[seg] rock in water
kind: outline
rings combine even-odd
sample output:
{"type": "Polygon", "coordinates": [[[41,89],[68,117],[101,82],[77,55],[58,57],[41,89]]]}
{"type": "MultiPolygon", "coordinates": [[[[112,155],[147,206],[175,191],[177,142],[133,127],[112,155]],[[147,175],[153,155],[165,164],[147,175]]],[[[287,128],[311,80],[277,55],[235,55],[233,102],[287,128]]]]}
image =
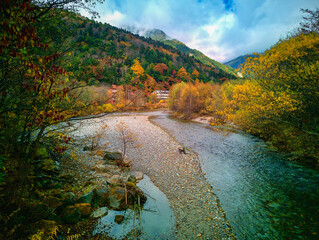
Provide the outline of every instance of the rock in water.
{"type": "Polygon", "coordinates": [[[111,208],[119,210],[123,208],[125,203],[125,189],[121,187],[115,187],[111,189],[109,195],[109,205],[111,208]]]}
{"type": "Polygon", "coordinates": [[[116,215],[115,218],[114,222],[120,224],[123,222],[124,218],[124,216],[122,215],[116,215]]]}
{"type": "Polygon", "coordinates": [[[108,210],[107,207],[101,207],[103,208],[99,208],[94,211],[91,215],[90,217],[93,218],[99,218],[104,216],[108,214],[108,210]]]}

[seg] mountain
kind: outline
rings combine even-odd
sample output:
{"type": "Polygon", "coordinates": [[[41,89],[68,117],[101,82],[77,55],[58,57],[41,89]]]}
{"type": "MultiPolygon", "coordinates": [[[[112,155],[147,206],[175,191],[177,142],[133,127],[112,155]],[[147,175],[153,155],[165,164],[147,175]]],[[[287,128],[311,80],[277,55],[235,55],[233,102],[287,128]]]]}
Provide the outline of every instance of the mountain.
{"type": "Polygon", "coordinates": [[[145,37],[149,37],[153,39],[153,40],[162,41],[168,40],[171,39],[167,34],[166,36],[166,33],[159,29],[154,29],[146,31],[144,35],[145,37]]]}
{"type": "Polygon", "coordinates": [[[138,34],[142,36],[151,38],[154,40],[160,41],[192,57],[193,57],[202,63],[225,72],[236,75],[236,73],[232,67],[230,66],[226,66],[223,64],[215,60],[208,57],[198,50],[189,48],[189,47],[180,41],[176,39],[173,39],[166,34],[166,33],[161,30],[157,29],[145,30],[132,27],[127,27],[126,25],[125,29],[136,34],[138,34]]]}
{"type": "Polygon", "coordinates": [[[176,82],[183,81],[194,81],[197,79],[204,82],[220,82],[226,79],[236,78],[236,76],[223,65],[215,61],[208,58],[198,51],[190,49],[182,43],[176,40],[172,40],[162,31],[157,29],[149,30],[141,30],[135,27],[135,32],[144,33],[146,37],[135,34],[127,30],[91,20],[73,13],[65,13],[65,28],[69,28],[69,31],[73,31],[73,37],[72,41],[73,47],[70,51],[68,64],[64,68],[78,78],[88,82],[103,82],[110,84],[121,85],[121,84],[137,86],[143,88],[150,85],[167,89],[176,82]]]}
{"type": "Polygon", "coordinates": [[[244,64],[247,58],[251,57],[255,57],[257,55],[249,54],[241,56],[240,56],[236,58],[225,63],[223,64],[231,67],[234,69],[238,69],[240,68],[242,64],[244,64]]]}

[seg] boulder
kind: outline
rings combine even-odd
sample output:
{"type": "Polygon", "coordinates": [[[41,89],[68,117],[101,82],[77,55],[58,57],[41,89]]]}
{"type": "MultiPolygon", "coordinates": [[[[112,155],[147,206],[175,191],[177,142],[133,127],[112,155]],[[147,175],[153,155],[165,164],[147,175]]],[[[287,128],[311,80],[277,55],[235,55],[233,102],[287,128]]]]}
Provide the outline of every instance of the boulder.
{"type": "Polygon", "coordinates": [[[106,165],[100,164],[98,164],[94,166],[93,170],[99,173],[104,172],[110,172],[110,170],[106,165]]]}
{"type": "Polygon", "coordinates": [[[125,167],[130,167],[132,164],[132,160],[128,159],[125,158],[122,162],[121,165],[125,167]]]}
{"type": "Polygon", "coordinates": [[[76,203],[78,204],[74,204],[76,205],[74,206],[78,208],[81,215],[81,216],[86,217],[90,216],[90,215],[92,212],[91,204],[87,203],[76,203]]]}
{"type": "Polygon", "coordinates": [[[75,206],[67,206],[62,212],[61,217],[64,222],[68,224],[74,224],[78,222],[80,220],[81,216],[79,209],[75,206]]]}
{"type": "Polygon", "coordinates": [[[118,152],[105,152],[104,155],[103,159],[105,160],[118,161],[118,160],[121,161],[122,159],[122,153],[118,152]]]}
{"type": "Polygon", "coordinates": [[[58,207],[63,205],[63,201],[61,199],[54,196],[49,196],[45,197],[45,199],[46,205],[47,203],[50,209],[54,209],[58,207]]]}
{"type": "Polygon", "coordinates": [[[75,194],[72,192],[66,192],[62,195],[63,203],[66,205],[73,205],[75,202],[75,194]]]}
{"type": "Polygon", "coordinates": [[[131,176],[128,177],[128,182],[136,183],[136,177],[131,175],[131,176]]]}
{"type": "Polygon", "coordinates": [[[113,175],[113,176],[106,180],[108,184],[113,185],[121,185],[122,181],[123,183],[123,178],[119,175],[113,175]]]}
{"type": "Polygon", "coordinates": [[[108,198],[109,202],[109,206],[114,209],[119,210],[123,209],[123,208],[125,204],[125,189],[122,187],[117,186],[110,189],[108,198]]]}
{"type": "Polygon", "coordinates": [[[94,205],[99,206],[106,206],[108,202],[109,189],[108,187],[105,187],[101,188],[97,188],[93,190],[94,196],[94,205]]]}
{"type": "Polygon", "coordinates": [[[91,204],[93,199],[94,193],[93,195],[93,191],[92,191],[88,192],[88,193],[81,196],[77,201],[77,203],[87,203],[91,204]]]}
{"type": "Polygon", "coordinates": [[[131,171],[130,173],[130,177],[133,176],[131,177],[136,177],[134,178],[138,181],[143,179],[143,173],[138,171],[131,171]]]}
{"type": "Polygon", "coordinates": [[[104,216],[108,214],[108,210],[107,207],[102,207],[97,209],[89,216],[92,218],[99,218],[104,216]]]}
{"type": "Polygon", "coordinates": [[[47,219],[53,221],[54,221],[60,225],[64,223],[63,222],[59,216],[54,212],[52,212],[48,215],[47,219]]]}
{"type": "Polygon", "coordinates": [[[115,218],[114,222],[118,224],[121,224],[123,221],[124,220],[124,216],[122,215],[116,215],[115,218]]]}

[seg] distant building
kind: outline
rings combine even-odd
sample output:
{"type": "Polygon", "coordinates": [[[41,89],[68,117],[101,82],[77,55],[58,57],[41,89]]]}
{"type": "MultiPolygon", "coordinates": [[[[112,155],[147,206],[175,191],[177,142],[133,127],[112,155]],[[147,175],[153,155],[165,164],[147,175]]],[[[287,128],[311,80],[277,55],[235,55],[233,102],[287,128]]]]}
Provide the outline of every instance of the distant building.
{"type": "Polygon", "coordinates": [[[237,72],[237,76],[240,78],[243,78],[243,74],[241,72],[237,72]]]}
{"type": "Polygon", "coordinates": [[[152,93],[155,94],[156,94],[156,98],[162,100],[166,100],[168,98],[169,92],[170,91],[164,90],[156,90],[152,93]]]}

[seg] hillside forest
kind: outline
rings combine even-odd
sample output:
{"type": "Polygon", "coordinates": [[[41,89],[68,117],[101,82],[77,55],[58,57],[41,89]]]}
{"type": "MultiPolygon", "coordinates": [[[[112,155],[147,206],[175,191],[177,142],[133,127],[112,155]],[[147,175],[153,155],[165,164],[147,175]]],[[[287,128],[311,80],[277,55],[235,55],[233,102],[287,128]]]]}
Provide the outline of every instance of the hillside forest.
{"type": "MultiPolygon", "coordinates": [[[[303,10],[305,16],[300,28],[256,57],[248,58],[241,70],[245,78],[238,78],[236,71],[219,63],[215,64],[200,53],[193,55],[172,43],[162,42],[143,37],[115,27],[86,18],[78,14],[81,8],[95,14],[91,9],[96,1],[56,0],[47,1],[35,0],[4,0],[1,4],[0,20],[1,24],[0,41],[0,207],[0,239],[24,239],[28,235],[32,239],[48,239],[57,235],[57,229],[53,228],[44,236],[34,224],[49,217],[52,210],[46,196],[54,187],[47,185],[49,176],[45,179],[39,177],[44,161],[61,158],[72,140],[64,131],[54,131],[52,127],[61,124],[70,126],[75,118],[121,111],[162,108],[169,106],[178,116],[189,119],[195,116],[204,115],[212,116],[211,125],[233,123],[242,129],[267,141],[272,146],[290,154],[292,160],[315,165],[319,164],[319,104],[319,44],[318,21],[319,11],[303,10]],[[158,100],[154,94],[154,90],[171,90],[168,103],[158,100]]],[[[69,231],[64,231],[66,237],[69,231]]]]}
{"type": "Polygon", "coordinates": [[[300,24],[300,28],[288,34],[286,38],[280,40],[262,54],[257,53],[247,58],[240,70],[244,75],[244,79],[228,81],[222,84],[212,84],[200,82],[190,83],[182,82],[172,86],[169,104],[171,109],[185,118],[191,118],[193,114],[208,114],[214,117],[210,125],[218,125],[231,122],[248,132],[264,139],[274,147],[290,154],[291,159],[305,163],[317,165],[319,160],[318,156],[319,128],[318,122],[319,108],[318,104],[319,100],[319,68],[318,61],[319,48],[318,21],[319,11],[303,10],[304,14],[304,21],[300,24]]]}

